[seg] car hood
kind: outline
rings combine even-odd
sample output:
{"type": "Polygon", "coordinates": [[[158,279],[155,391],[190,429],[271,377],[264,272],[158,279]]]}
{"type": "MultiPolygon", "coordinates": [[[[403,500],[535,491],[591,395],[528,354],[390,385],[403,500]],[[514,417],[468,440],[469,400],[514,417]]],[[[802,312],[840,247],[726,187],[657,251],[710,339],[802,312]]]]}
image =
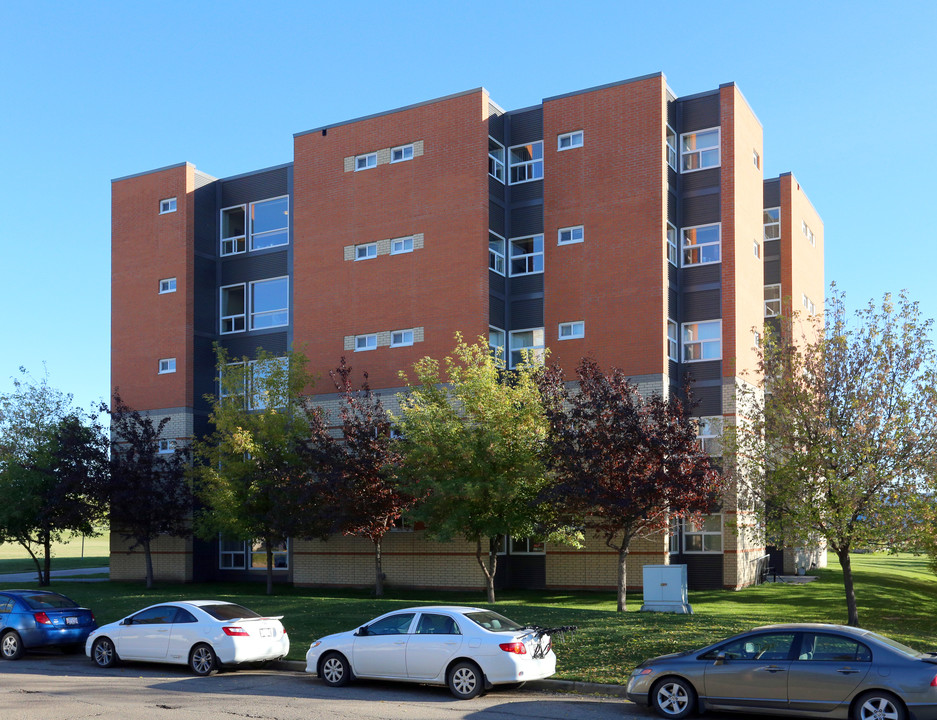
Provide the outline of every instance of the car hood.
{"type": "Polygon", "coordinates": [[[686,651],[672,653],[659,656],[644,661],[637,667],[645,667],[660,663],[660,662],[685,657],[691,654],[690,652],[686,651]]]}
{"type": "Polygon", "coordinates": [[[344,642],[349,642],[353,640],[355,636],[354,634],[357,630],[357,628],[354,630],[331,634],[314,640],[311,645],[318,643],[321,645],[333,645],[344,642]]]}

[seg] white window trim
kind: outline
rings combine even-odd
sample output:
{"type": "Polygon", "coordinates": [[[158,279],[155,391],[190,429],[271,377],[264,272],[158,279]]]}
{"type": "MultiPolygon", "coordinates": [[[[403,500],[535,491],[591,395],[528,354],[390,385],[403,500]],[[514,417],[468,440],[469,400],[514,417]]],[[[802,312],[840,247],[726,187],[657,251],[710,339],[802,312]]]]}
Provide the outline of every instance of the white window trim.
{"type": "Polygon", "coordinates": [[[753,241],[753,251],[754,257],[760,259],[761,257],[761,245],[757,239],[753,241]]]}
{"type": "Polygon", "coordinates": [[[545,328],[541,327],[528,328],[512,330],[507,334],[508,354],[509,367],[513,369],[515,365],[513,362],[513,353],[516,351],[525,350],[529,350],[529,356],[532,357],[534,362],[542,362],[545,348],[545,328]],[[529,332],[536,332],[538,331],[543,332],[544,344],[540,345],[526,346],[515,349],[511,340],[517,334],[529,332]]]}
{"type": "Polygon", "coordinates": [[[764,317],[767,318],[780,316],[781,312],[781,283],[772,283],[764,286],[764,290],[766,291],[770,288],[777,288],[778,292],[778,298],[764,298],[764,317]],[[777,303],[777,311],[769,312],[768,303],[777,303]]]}
{"type": "Polygon", "coordinates": [[[584,338],[584,321],[572,321],[568,322],[559,323],[558,330],[558,340],[563,341],[567,340],[584,338]],[[572,333],[565,336],[563,334],[564,327],[569,328],[572,333]]]}
{"type": "Polygon", "coordinates": [[[404,254],[413,252],[414,248],[414,238],[412,235],[391,239],[390,244],[391,245],[390,254],[395,255],[404,254]],[[402,249],[395,249],[395,245],[399,243],[402,249]],[[406,247],[408,240],[409,242],[409,248],[406,247]]]}
{"type": "MultiPolygon", "coordinates": [[[[720,536],[720,546],[724,548],[724,525],[722,513],[712,513],[707,516],[719,516],[720,520],[720,529],[718,532],[701,530],[696,532],[691,532],[686,529],[686,523],[684,523],[683,532],[683,554],[703,555],[705,554],[714,555],[720,555],[724,554],[724,550],[688,550],[686,546],[686,538],[688,535],[693,536],[720,536]]],[[[705,539],[703,543],[705,546],[705,539]]]]}
{"type": "Polygon", "coordinates": [[[561,134],[557,136],[557,151],[560,152],[581,147],[584,145],[584,132],[580,130],[570,132],[561,134]],[[562,144],[563,139],[569,139],[570,143],[567,147],[563,147],[562,144]]]}
{"type": "Polygon", "coordinates": [[[236,235],[228,237],[220,237],[220,254],[222,257],[245,253],[247,250],[247,236],[249,232],[249,220],[247,204],[241,204],[222,208],[219,213],[219,236],[223,232],[225,212],[238,209],[242,209],[244,214],[244,233],[241,235],[236,235]],[[234,250],[225,252],[225,243],[234,243],[234,250]],[[243,249],[237,249],[239,240],[243,249]]]}
{"type": "Polygon", "coordinates": [[[543,154],[543,140],[536,141],[510,146],[507,150],[507,168],[509,184],[514,185],[543,180],[544,170],[543,165],[544,161],[543,154]],[[511,150],[517,148],[540,145],[540,158],[513,163],[511,159],[511,150]],[[533,168],[538,165],[540,166],[540,177],[529,177],[525,169],[525,179],[515,181],[511,179],[511,170],[517,167],[533,168]]]}
{"type": "Polygon", "coordinates": [[[246,569],[248,551],[246,542],[235,540],[225,540],[219,532],[219,563],[218,568],[221,570],[242,570],[246,569]],[[240,555],[242,560],[240,565],[231,564],[226,566],[222,561],[224,556],[236,556],[240,555]],[[224,550],[222,543],[225,542],[236,543],[240,542],[241,546],[241,550],[224,550]]]}
{"type": "Polygon", "coordinates": [[[489,348],[496,362],[499,367],[504,367],[507,360],[506,360],[508,336],[504,329],[489,325],[489,348]],[[492,345],[491,340],[491,335],[492,331],[497,332],[501,334],[501,345],[492,345]],[[500,358],[497,352],[497,348],[500,348],[500,358]]]}
{"type": "Polygon", "coordinates": [[[355,256],[354,261],[361,261],[371,259],[375,259],[377,256],[377,242],[370,242],[357,245],[354,248],[355,256]],[[364,248],[366,252],[364,256],[359,256],[359,250],[364,248]]]}
{"type": "Polygon", "coordinates": [[[177,212],[177,198],[175,197],[162,199],[160,200],[159,209],[160,207],[159,214],[165,214],[177,212]]]}
{"type": "Polygon", "coordinates": [[[781,228],[780,207],[772,207],[770,208],[764,208],[763,213],[766,213],[770,211],[778,211],[778,220],[770,222],[763,222],[763,228],[766,228],[770,226],[777,226],[778,232],[778,236],[769,238],[763,230],[763,240],[766,242],[771,241],[780,240],[781,236],[781,228]]]}
{"type": "Polygon", "coordinates": [[[174,277],[170,278],[164,278],[159,281],[159,294],[164,294],[175,293],[177,290],[177,278],[174,277]]]}
{"type": "Polygon", "coordinates": [[[677,227],[668,221],[665,233],[665,239],[667,247],[667,258],[669,263],[678,268],[679,256],[680,251],[678,246],[679,238],[679,233],[677,227]]]}
{"type": "Polygon", "coordinates": [[[804,292],[802,295],[802,303],[805,309],[809,315],[813,316],[816,312],[816,308],[814,303],[804,292]]]}
{"type": "Polygon", "coordinates": [[[250,294],[247,300],[247,312],[250,317],[249,326],[251,330],[267,330],[278,327],[284,327],[289,325],[290,305],[290,280],[288,275],[284,276],[272,277],[250,282],[250,294]],[[254,313],[253,308],[253,296],[257,285],[278,280],[286,280],[286,305],[282,308],[254,313]],[[284,311],[286,312],[286,322],[255,328],[254,323],[255,316],[273,315],[284,311]]]}
{"type": "Polygon", "coordinates": [[[376,168],[377,164],[377,152],[375,151],[355,156],[354,163],[354,171],[356,172],[376,168]],[[364,166],[359,167],[359,162],[362,158],[365,162],[364,166]]]}
{"type": "MultiPolygon", "coordinates": [[[[246,542],[247,548],[246,556],[247,571],[258,572],[266,572],[266,546],[260,539],[246,542]],[[253,566],[253,555],[262,554],[264,561],[262,566],[253,566]],[[262,549],[258,550],[254,550],[254,544],[260,545],[262,549]]],[[[289,570],[290,550],[290,541],[287,537],[284,550],[274,550],[272,554],[275,559],[278,556],[283,556],[286,561],[286,565],[277,566],[274,561],[273,572],[289,570]]]]}
{"type": "Polygon", "coordinates": [[[489,238],[489,269],[494,272],[504,277],[507,273],[507,265],[506,254],[508,250],[508,245],[506,239],[493,231],[489,230],[489,236],[492,236],[500,240],[502,244],[502,252],[499,253],[491,248],[490,237],[489,238]],[[495,266],[492,268],[492,257],[495,257],[495,266]],[[498,259],[500,261],[501,270],[497,268],[498,264],[498,259]]]}
{"type": "Polygon", "coordinates": [[[408,347],[414,344],[414,329],[405,329],[401,330],[391,331],[390,336],[391,338],[390,347],[394,348],[397,347],[408,347]],[[395,335],[399,335],[401,335],[401,341],[395,343],[395,335]],[[406,335],[409,334],[409,341],[406,340],[406,335]]]}
{"type": "Polygon", "coordinates": [[[680,244],[680,258],[682,267],[696,267],[721,263],[721,222],[694,226],[682,227],[679,234],[680,244]],[[718,240],[714,242],[689,246],[685,244],[686,235],[686,231],[700,229],[709,227],[716,227],[718,230],[718,240]],[[688,263],[685,257],[687,248],[696,248],[700,249],[700,255],[702,258],[702,248],[716,246],[719,252],[719,259],[702,262],[688,263]]]}
{"type": "Polygon", "coordinates": [[[667,165],[676,172],[678,171],[678,163],[679,155],[677,147],[678,137],[674,129],[667,123],[665,134],[665,148],[667,165]],[[673,144],[669,141],[672,136],[673,144]]]}
{"type": "Polygon", "coordinates": [[[160,439],[156,442],[158,443],[158,448],[157,453],[161,455],[172,454],[175,452],[175,441],[168,439],[160,439]]]}
{"type": "Polygon", "coordinates": [[[722,359],[722,320],[714,320],[687,322],[682,324],[680,330],[681,347],[684,351],[682,354],[682,362],[686,364],[688,363],[709,362],[718,361],[722,359]],[[710,324],[713,323],[718,323],[719,331],[719,336],[718,340],[711,339],[699,340],[688,342],[684,340],[684,329],[690,325],[697,325],[710,324]],[[718,343],[720,351],[718,357],[702,357],[702,345],[718,343]],[[694,345],[699,344],[701,348],[701,357],[697,359],[687,359],[685,349],[687,345],[694,345]]]}
{"type": "Polygon", "coordinates": [[[413,159],[414,155],[414,143],[410,143],[390,148],[390,155],[391,159],[389,163],[394,164],[408,161],[413,159]],[[399,159],[394,160],[394,155],[396,151],[400,151],[403,156],[399,159]],[[409,156],[405,156],[408,149],[410,150],[409,156]]]}
{"type": "MultiPolygon", "coordinates": [[[[545,549],[545,542],[543,541],[534,540],[534,542],[541,544],[541,550],[520,550],[515,548],[515,538],[511,536],[509,537],[510,545],[510,549],[509,554],[513,556],[542,556],[546,554],[545,549]]],[[[531,538],[518,538],[517,540],[522,540],[529,541],[534,539],[531,538]]]]}
{"type": "Polygon", "coordinates": [[[289,244],[290,218],[290,211],[291,211],[289,195],[281,195],[254,201],[249,204],[245,218],[245,230],[250,236],[248,244],[248,249],[252,252],[271,249],[284,246],[289,244]],[[254,233],[251,219],[253,206],[285,198],[287,201],[287,215],[286,227],[257,233],[254,233]],[[285,231],[285,238],[283,242],[261,248],[254,248],[254,236],[262,237],[285,231]]]}
{"type": "Polygon", "coordinates": [[[490,142],[497,145],[501,152],[501,158],[499,159],[491,153],[493,148],[489,147],[489,158],[491,162],[489,165],[489,175],[503,184],[506,184],[506,161],[505,163],[506,150],[504,145],[492,137],[488,136],[490,142]],[[495,169],[495,173],[491,172],[492,162],[495,169]],[[500,169],[500,178],[497,173],[498,169],[500,169]]]}
{"type": "Polygon", "coordinates": [[[176,358],[160,358],[158,364],[158,374],[171,374],[176,372],[176,358]],[[164,367],[164,362],[165,364],[165,370],[164,367]]]}
{"type": "Polygon", "coordinates": [[[243,313],[227,316],[220,314],[219,329],[219,334],[224,335],[237,333],[246,331],[247,327],[248,301],[249,301],[246,283],[237,283],[219,287],[219,311],[224,306],[223,300],[224,290],[232,288],[241,287],[243,291],[244,303],[243,313]],[[243,328],[231,330],[226,331],[223,329],[225,320],[235,320],[241,317],[243,328]]]}
{"type": "Polygon", "coordinates": [[[557,245],[569,245],[584,242],[584,225],[577,225],[574,226],[559,228],[557,234],[557,245]],[[575,239],[563,240],[563,232],[570,232],[571,239],[575,230],[579,230],[581,234],[581,238],[575,239]]]}
{"type": "MultiPolygon", "coordinates": [[[[521,241],[530,239],[534,240],[539,237],[543,248],[543,233],[533,235],[511,238],[506,245],[506,252],[507,256],[506,260],[507,268],[510,277],[518,277],[543,273],[545,269],[535,270],[526,270],[523,272],[514,273],[513,268],[513,260],[527,259],[534,260],[537,256],[541,256],[541,264],[545,266],[544,259],[544,254],[543,250],[539,252],[536,251],[519,255],[514,255],[511,251],[512,244],[517,241],[521,241]]],[[[525,266],[530,264],[528,261],[525,266]]]]}
{"type": "Polygon", "coordinates": [[[706,128],[680,134],[679,141],[679,148],[680,172],[686,174],[714,168],[721,167],[721,126],[706,128]],[[710,165],[703,167],[688,169],[684,169],[683,164],[683,158],[686,155],[699,154],[701,159],[702,155],[702,151],[714,149],[718,150],[719,159],[714,165],[710,165]],[[689,151],[683,151],[683,138],[687,136],[704,134],[715,130],[717,134],[717,140],[715,145],[699,148],[689,151]]]}
{"type": "Polygon", "coordinates": [[[675,362],[679,362],[679,328],[676,322],[668,318],[667,337],[667,344],[668,360],[675,362]]]}
{"type": "Polygon", "coordinates": [[[376,350],[377,348],[377,333],[371,333],[369,334],[364,334],[355,336],[354,347],[354,352],[362,352],[376,350]],[[359,347],[359,340],[363,340],[365,340],[365,347],[359,347]]]}

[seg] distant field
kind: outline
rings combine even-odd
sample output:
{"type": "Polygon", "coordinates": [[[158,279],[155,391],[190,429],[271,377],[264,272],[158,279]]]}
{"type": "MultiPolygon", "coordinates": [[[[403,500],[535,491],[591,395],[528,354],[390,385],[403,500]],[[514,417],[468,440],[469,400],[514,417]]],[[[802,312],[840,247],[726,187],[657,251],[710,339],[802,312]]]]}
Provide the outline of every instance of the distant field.
{"type": "MultiPolygon", "coordinates": [[[[52,544],[52,569],[55,570],[109,566],[109,534],[105,531],[102,535],[95,537],[74,537],[65,542],[52,544]]],[[[31,572],[35,570],[35,564],[23,547],[15,543],[0,544],[0,574],[9,573],[31,572]]]]}

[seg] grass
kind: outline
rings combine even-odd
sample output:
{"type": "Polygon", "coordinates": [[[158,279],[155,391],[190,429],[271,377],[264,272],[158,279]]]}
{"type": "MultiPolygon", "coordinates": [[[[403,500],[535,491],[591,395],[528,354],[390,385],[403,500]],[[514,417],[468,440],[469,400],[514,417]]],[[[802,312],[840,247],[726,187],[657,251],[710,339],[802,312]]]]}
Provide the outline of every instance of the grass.
{"type": "MultiPolygon", "coordinates": [[[[624,684],[632,668],[643,659],[668,652],[702,646],[717,639],[764,624],[790,621],[845,622],[846,610],[841,571],[835,561],[832,567],[818,572],[819,579],[806,585],[768,584],[739,591],[691,591],[692,616],[639,612],[642,600],[639,592],[628,595],[628,613],[615,613],[615,593],[500,592],[495,609],[520,622],[552,626],[577,624],[579,631],[556,643],[559,679],[624,684]]],[[[265,596],[263,584],[228,584],[162,585],[148,591],[139,583],[72,583],[53,580],[53,588],[93,608],[100,624],[114,621],[147,605],[165,600],[205,597],[233,600],[267,615],[282,615],[291,638],[290,659],[302,659],[310,641],[325,634],[352,628],[384,612],[414,604],[437,603],[465,603],[484,606],[482,592],[388,591],[388,597],[377,601],[366,591],[329,591],[277,586],[273,597],[265,596]]],[[[937,649],[937,627],[933,622],[937,601],[937,580],[927,567],[926,559],[907,555],[862,554],[852,556],[861,625],[921,649],[937,649]]]]}
{"type": "MultiPolygon", "coordinates": [[[[86,537],[76,536],[52,545],[52,570],[58,570],[109,566],[109,535],[105,531],[102,535],[95,537],[86,537]]],[[[35,564],[24,548],[16,543],[2,543],[0,547],[0,574],[11,573],[35,572],[35,564]]]]}

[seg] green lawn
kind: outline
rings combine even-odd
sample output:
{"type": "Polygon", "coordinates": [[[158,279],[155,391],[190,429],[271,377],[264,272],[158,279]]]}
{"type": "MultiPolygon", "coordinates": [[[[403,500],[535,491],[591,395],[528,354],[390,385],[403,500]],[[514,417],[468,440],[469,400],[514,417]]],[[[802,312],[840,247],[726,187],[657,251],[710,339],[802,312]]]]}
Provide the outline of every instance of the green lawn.
{"type": "MultiPolygon", "coordinates": [[[[52,569],[54,570],[109,566],[109,535],[106,531],[102,535],[95,537],[73,537],[64,542],[52,544],[52,569]]],[[[2,543],[0,547],[0,577],[4,573],[34,572],[36,566],[22,545],[14,543],[2,543]]]]}
{"type": "MultiPolygon", "coordinates": [[[[819,579],[806,585],[769,584],[738,591],[692,591],[689,598],[695,613],[689,616],[640,612],[641,593],[630,593],[627,613],[616,614],[614,593],[501,592],[494,608],[515,620],[543,625],[579,625],[579,631],[556,645],[559,679],[624,684],[632,667],[647,657],[701,645],[760,624],[795,621],[845,622],[846,613],[841,571],[835,561],[833,567],[819,572],[819,579]]],[[[160,585],[149,592],[139,583],[81,583],[53,581],[54,588],[93,608],[100,624],[108,623],[151,603],[172,599],[210,597],[237,601],[267,615],[282,615],[291,638],[291,659],[302,659],[310,641],[327,633],[353,628],[376,615],[399,607],[430,602],[484,604],[482,592],[388,591],[390,597],[377,601],[365,591],[326,591],[277,586],[275,597],[266,597],[263,584],[160,585]]],[[[937,606],[937,578],[929,572],[925,558],[866,554],[852,556],[861,624],[920,649],[937,649],[937,627],[933,620],[937,606]]]]}

